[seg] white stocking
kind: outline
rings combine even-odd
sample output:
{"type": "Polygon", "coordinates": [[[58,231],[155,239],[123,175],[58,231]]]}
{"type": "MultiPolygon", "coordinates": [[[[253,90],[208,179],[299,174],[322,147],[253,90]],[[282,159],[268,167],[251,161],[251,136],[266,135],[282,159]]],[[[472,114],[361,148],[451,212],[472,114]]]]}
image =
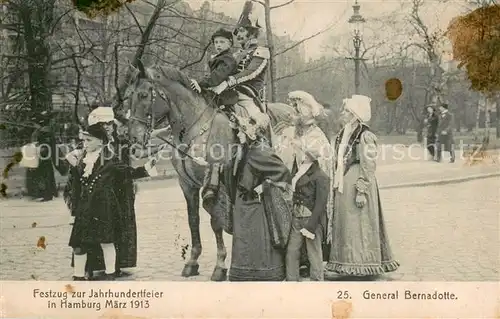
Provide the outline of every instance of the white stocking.
{"type": "Polygon", "coordinates": [[[85,268],[87,260],[87,254],[80,255],[74,254],[74,276],[77,277],[84,277],[85,275],[85,268]]]}
{"type": "Polygon", "coordinates": [[[116,256],[116,252],[115,247],[113,243],[101,243],[105,264],[105,273],[107,274],[111,274],[115,273],[116,256]]]}

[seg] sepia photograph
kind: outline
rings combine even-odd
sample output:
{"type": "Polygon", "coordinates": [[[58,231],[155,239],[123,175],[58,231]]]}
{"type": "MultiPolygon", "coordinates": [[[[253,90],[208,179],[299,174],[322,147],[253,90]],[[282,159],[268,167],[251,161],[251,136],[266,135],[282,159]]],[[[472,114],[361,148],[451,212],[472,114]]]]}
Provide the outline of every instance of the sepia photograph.
{"type": "MultiPolygon", "coordinates": [[[[123,308],[145,309],[169,294],[154,283],[193,284],[231,282],[282,282],[282,288],[296,282],[313,297],[312,283],[329,282],[333,285],[360,284],[356,298],[367,300],[459,300],[460,290],[389,288],[406,282],[419,283],[488,283],[500,281],[500,4],[495,0],[126,0],[6,0],[1,2],[0,169],[0,283],[19,282],[29,285],[29,298],[43,301],[44,309],[123,308]],[[77,303],[63,294],[44,287],[42,283],[88,281],[77,303]],[[110,281],[129,285],[128,294],[106,288],[110,281]],[[373,289],[375,283],[384,284],[385,289],[373,289]]],[[[332,299],[351,300],[352,291],[331,288],[332,299]]],[[[498,288],[489,297],[498,298],[498,288]]]]}

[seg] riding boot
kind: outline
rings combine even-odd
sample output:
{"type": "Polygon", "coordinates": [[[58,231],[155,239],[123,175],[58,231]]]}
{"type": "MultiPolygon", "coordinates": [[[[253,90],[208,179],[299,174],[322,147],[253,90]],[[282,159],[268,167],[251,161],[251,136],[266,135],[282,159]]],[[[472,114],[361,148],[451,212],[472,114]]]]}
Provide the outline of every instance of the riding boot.
{"type": "Polygon", "coordinates": [[[219,164],[215,163],[210,164],[205,172],[205,176],[204,185],[202,193],[202,203],[203,207],[206,211],[210,213],[215,205],[217,197],[217,194],[219,186],[220,174],[219,170],[220,170],[219,164]]]}

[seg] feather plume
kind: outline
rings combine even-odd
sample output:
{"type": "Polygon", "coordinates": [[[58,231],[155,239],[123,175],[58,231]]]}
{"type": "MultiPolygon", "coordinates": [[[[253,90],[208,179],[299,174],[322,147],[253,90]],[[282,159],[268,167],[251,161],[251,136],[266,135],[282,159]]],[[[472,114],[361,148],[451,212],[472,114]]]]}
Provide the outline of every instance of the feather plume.
{"type": "Polygon", "coordinates": [[[253,2],[251,1],[246,1],[243,8],[242,12],[238,21],[238,25],[246,19],[249,19],[253,9],[253,2]]]}

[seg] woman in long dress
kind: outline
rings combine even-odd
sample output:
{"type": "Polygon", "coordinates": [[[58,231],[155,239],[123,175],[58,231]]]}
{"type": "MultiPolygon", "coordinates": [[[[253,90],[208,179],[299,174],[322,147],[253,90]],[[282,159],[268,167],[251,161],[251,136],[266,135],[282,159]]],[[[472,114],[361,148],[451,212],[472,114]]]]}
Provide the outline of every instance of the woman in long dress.
{"type": "Polygon", "coordinates": [[[334,190],[334,211],[331,223],[332,231],[330,259],[325,270],[343,275],[361,277],[372,276],[395,271],[399,267],[399,263],[395,260],[391,250],[385,225],[377,180],[375,176],[377,151],[376,137],[366,124],[371,118],[370,97],[355,95],[350,99],[345,100],[343,115],[344,126],[337,136],[334,142],[334,173],[331,177],[332,184],[330,189],[334,190]]]}
{"type": "MultiPolygon", "coordinates": [[[[267,214],[284,214],[288,216],[281,216],[275,220],[285,220],[291,223],[291,211],[266,211],[262,200],[266,195],[262,185],[266,181],[278,186],[275,190],[283,190],[278,196],[291,198],[291,177],[290,172],[283,162],[275,153],[264,136],[264,132],[270,122],[268,116],[264,114],[256,120],[257,115],[253,115],[251,120],[237,117],[240,125],[238,136],[242,146],[240,160],[237,164],[236,181],[236,194],[232,213],[231,230],[233,237],[231,263],[229,274],[229,281],[282,281],[286,279],[285,266],[286,243],[280,247],[273,239],[271,229],[284,230],[280,237],[285,238],[289,235],[290,228],[283,225],[270,224],[267,214]]],[[[227,168],[233,165],[228,165],[224,170],[224,174],[232,174],[233,170],[227,168]]],[[[197,163],[207,165],[206,161],[202,158],[196,158],[197,163]]]]}

